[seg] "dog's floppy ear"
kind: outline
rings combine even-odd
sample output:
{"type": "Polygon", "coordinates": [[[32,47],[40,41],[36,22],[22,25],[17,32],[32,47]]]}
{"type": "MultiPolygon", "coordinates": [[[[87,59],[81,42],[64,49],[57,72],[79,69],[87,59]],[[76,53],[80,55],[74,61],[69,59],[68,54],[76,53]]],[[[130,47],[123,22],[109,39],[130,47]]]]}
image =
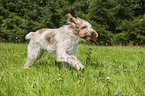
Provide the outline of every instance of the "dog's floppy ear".
{"type": "Polygon", "coordinates": [[[75,18],[69,13],[66,15],[68,16],[67,23],[69,23],[73,28],[77,27],[77,22],[76,18],[75,18]]]}

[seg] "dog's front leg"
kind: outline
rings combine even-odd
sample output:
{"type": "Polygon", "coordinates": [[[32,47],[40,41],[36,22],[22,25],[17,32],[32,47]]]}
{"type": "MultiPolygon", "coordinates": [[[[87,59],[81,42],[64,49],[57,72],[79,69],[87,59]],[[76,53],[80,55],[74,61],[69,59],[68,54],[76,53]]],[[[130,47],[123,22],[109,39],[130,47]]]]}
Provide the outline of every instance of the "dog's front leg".
{"type": "Polygon", "coordinates": [[[82,70],[86,68],[82,65],[82,64],[77,58],[76,56],[72,55],[70,55],[68,59],[68,63],[70,64],[78,70],[81,69],[82,70]]]}
{"type": "Polygon", "coordinates": [[[78,70],[81,68],[81,69],[85,69],[85,68],[82,64],[78,59],[76,59],[78,58],[73,55],[69,55],[65,53],[62,55],[63,54],[59,55],[58,54],[57,61],[59,61],[66,62],[70,64],[70,65],[78,70]]]}

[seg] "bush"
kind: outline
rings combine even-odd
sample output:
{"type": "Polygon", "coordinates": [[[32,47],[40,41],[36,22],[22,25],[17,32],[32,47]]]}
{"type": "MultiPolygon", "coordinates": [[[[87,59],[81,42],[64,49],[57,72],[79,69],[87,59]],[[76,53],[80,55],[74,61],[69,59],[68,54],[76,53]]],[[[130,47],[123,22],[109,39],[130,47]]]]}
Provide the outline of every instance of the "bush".
{"type": "Polygon", "coordinates": [[[42,0],[9,0],[11,1],[5,0],[0,0],[0,41],[11,42],[25,42],[25,38],[24,40],[25,35],[31,31],[35,31],[41,28],[57,28],[65,24],[66,24],[66,15],[67,13],[71,13],[74,17],[79,17],[84,19],[90,22],[95,30],[99,33],[99,35],[98,39],[94,40],[92,44],[107,45],[122,44],[122,43],[126,45],[127,44],[131,42],[134,44],[138,44],[140,45],[144,44],[145,38],[144,26],[145,22],[145,17],[143,14],[145,13],[144,8],[144,2],[141,1],[143,0],[137,0],[133,1],[129,0],[128,1],[124,0],[119,1],[115,0],[102,0],[48,0],[50,1],[42,0]]]}
{"type": "Polygon", "coordinates": [[[140,45],[144,44],[145,40],[145,15],[142,16],[138,17],[133,20],[128,21],[126,20],[123,21],[122,24],[120,24],[117,28],[117,30],[122,30],[122,33],[116,34],[116,39],[113,41],[119,41],[123,42],[130,43],[131,40],[134,45],[138,44],[136,45],[140,45]]]}

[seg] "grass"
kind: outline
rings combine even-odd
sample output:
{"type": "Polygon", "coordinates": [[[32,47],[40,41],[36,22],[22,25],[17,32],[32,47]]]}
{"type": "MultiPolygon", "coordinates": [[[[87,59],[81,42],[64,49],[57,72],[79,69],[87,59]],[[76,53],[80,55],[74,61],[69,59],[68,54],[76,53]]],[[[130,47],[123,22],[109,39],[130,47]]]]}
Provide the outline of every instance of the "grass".
{"type": "Polygon", "coordinates": [[[0,96],[113,96],[116,92],[121,96],[145,96],[145,47],[108,47],[81,45],[79,45],[78,50],[76,55],[81,62],[85,65],[86,69],[82,71],[77,71],[72,68],[69,70],[63,70],[61,62],[56,62],[56,59],[51,57],[48,53],[45,53],[42,58],[35,63],[31,68],[25,69],[23,68],[26,61],[27,53],[27,44],[18,44],[2,43],[0,46],[0,96]]]}

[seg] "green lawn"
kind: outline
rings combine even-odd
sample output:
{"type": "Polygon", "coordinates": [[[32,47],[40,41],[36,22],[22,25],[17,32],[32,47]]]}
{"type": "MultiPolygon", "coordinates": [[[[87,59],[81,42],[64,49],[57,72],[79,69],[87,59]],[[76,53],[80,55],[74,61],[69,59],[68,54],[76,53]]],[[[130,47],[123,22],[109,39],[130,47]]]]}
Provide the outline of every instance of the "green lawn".
{"type": "Polygon", "coordinates": [[[26,61],[27,57],[27,44],[18,44],[2,43],[0,46],[0,96],[60,96],[112,96],[117,93],[121,96],[145,96],[145,47],[111,47],[99,46],[79,45],[78,50],[76,55],[83,65],[85,65],[86,69],[82,71],[78,71],[73,68],[69,70],[63,70],[61,62],[56,62],[56,59],[51,57],[48,53],[45,53],[42,58],[38,61],[30,68],[24,70],[24,65],[26,61]]]}

